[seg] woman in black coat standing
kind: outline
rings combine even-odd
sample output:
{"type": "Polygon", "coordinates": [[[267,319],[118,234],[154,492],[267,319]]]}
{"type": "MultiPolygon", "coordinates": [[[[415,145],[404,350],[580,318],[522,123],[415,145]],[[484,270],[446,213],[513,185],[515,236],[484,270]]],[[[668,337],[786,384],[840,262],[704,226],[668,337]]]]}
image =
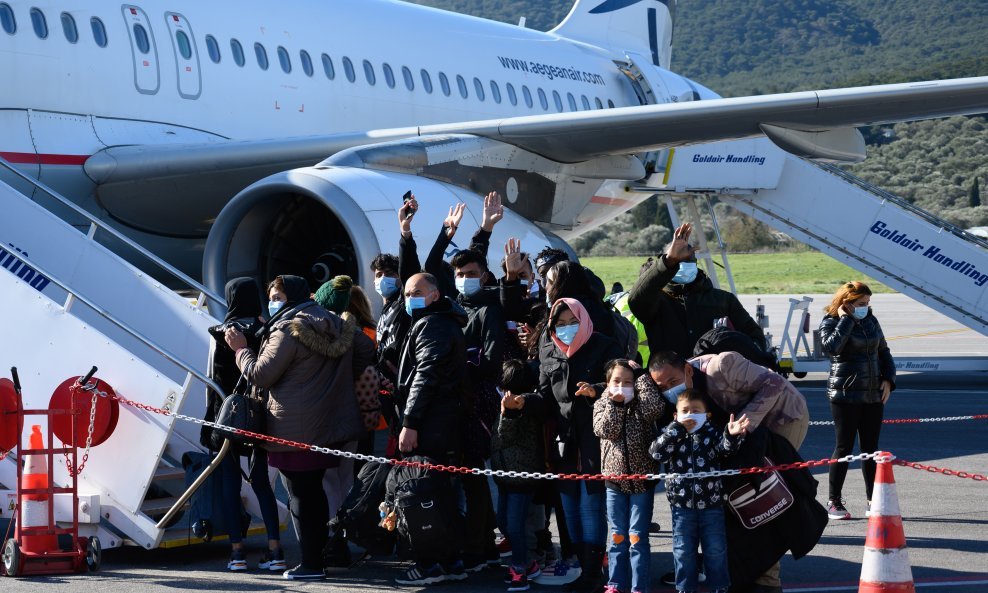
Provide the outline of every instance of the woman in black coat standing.
{"type": "MultiPolygon", "coordinates": [[[[895,365],[880,325],[870,308],[871,291],[865,283],[854,281],[842,285],[835,294],[820,325],[820,333],[823,350],[832,359],[827,391],[835,424],[836,444],[832,460],[852,454],[856,434],[860,440],[861,453],[876,452],[885,405],[895,385],[895,365]]],[[[828,514],[831,519],[849,519],[851,516],[841,495],[847,469],[846,462],[830,465],[828,514]]],[[[874,460],[865,460],[862,467],[869,510],[873,491],[876,467],[874,460]]]]}

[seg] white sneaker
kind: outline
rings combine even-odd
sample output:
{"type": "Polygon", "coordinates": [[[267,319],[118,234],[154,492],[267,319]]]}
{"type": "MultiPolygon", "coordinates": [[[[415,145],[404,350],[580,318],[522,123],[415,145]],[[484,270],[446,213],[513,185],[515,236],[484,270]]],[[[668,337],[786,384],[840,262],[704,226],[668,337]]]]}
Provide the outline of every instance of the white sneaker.
{"type": "Polygon", "coordinates": [[[574,556],[568,560],[557,560],[554,564],[543,569],[540,575],[532,580],[539,585],[557,586],[561,586],[575,581],[580,575],[582,571],[577,560],[574,556]]]}

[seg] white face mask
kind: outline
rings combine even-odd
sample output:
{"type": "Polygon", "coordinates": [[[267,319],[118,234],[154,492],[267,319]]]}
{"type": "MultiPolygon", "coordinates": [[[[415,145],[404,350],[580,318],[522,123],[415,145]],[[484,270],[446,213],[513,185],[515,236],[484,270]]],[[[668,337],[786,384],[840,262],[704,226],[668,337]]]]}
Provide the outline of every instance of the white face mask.
{"type": "Polygon", "coordinates": [[[707,413],[697,413],[695,414],[677,414],[677,420],[679,423],[683,423],[688,420],[694,420],[696,424],[693,429],[689,431],[692,434],[699,430],[705,423],[707,419],[707,413]]]}
{"type": "Polygon", "coordinates": [[[627,403],[634,399],[635,395],[634,388],[633,386],[609,386],[609,392],[613,395],[621,395],[624,399],[624,403],[627,403]]]}

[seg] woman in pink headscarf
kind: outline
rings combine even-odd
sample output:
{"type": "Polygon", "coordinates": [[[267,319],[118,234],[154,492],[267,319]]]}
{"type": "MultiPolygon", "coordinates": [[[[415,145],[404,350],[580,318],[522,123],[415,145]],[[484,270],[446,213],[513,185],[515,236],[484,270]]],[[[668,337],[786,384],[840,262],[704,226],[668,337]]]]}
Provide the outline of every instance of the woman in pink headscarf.
{"type": "MultiPolygon", "coordinates": [[[[570,298],[559,298],[553,305],[547,325],[547,339],[542,340],[539,353],[540,365],[539,394],[550,412],[545,416],[555,420],[548,449],[550,462],[555,472],[599,474],[601,470],[600,442],[593,429],[593,410],[596,397],[593,389],[582,389],[581,384],[605,383],[605,366],[610,360],[622,357],[622,349],[615,340],[601,333],[596,333],[587,311],[578,300],[570,298]]],[[[568,532],[576,548],[582,571],[580,578],[574,585],[576,591],[590,591],[604,584],[601,569],[606,540],[605,493],[603,481],[555,481],[562,500],[568,532]]]]}

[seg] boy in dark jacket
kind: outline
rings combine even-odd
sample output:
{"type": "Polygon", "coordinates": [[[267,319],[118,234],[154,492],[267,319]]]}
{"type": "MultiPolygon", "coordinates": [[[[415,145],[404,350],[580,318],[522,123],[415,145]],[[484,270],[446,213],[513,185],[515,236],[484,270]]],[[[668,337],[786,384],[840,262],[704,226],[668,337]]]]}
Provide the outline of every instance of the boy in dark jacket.
{"type": "MultiPolygon", "coordinates": [[[[667,497],[672,508],[674,556],[677,592],[689,593],[697,590],[697,550],[701,540],[703,545],[703,559],[707,585],[713,593],[725,593],[730,584],[726,546],[726,533],[721,479],[717,478],[689,478],[674,476],[666,480],[667,497]]],[[[724,431],[710,424],[703,393],[688,388],[677,397],[676,419],[666,427],[650,449],[651,455],[657,460],[668,463],[667,469],[678,474],[715,471],[719,469],[719,459],[735,453],[750,423],[745,415],[736,420],[732,414],[724,431]]]]}

